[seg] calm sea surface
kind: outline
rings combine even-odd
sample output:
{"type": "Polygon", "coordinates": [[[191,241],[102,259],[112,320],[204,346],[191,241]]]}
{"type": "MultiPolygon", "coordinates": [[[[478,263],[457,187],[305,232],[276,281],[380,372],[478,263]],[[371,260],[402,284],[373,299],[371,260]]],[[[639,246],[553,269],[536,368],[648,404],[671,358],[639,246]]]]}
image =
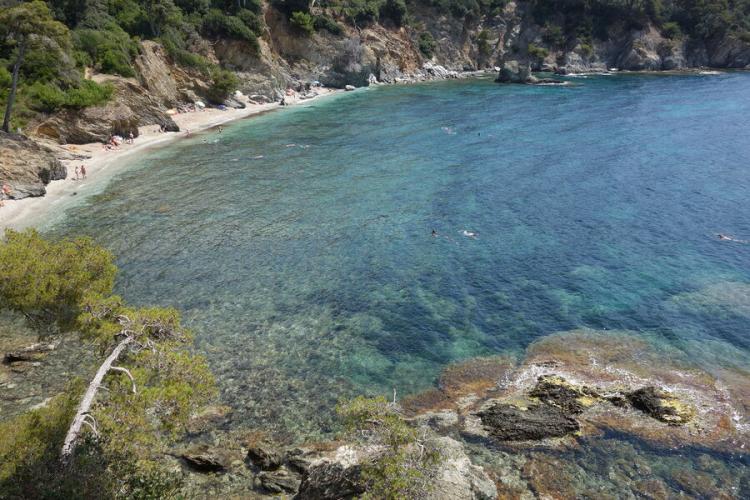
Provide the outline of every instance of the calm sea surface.
{"type": "Polygon", "coordinates": [[[405,394],[429,388],[445,364],[477,355],[520,352],[539,336],[582,327],[631,330],[680,348],[700,366],[750,367],[750,244],[718,240],[717,232],[750,241],[750,74],[733,73],[709,76],[605,76],[573,79],[569,87],[501,86],[485,79],[375,88],[342,95],[235,124],[220,132],[199,135],[139,159],[104,191],[68,213],[66,220],[51,229],[56,234],[90,234],[115,253],[121,270],[116,290],[132,303],[176,306],[183,314],[219,379],[225,402],[235,408],[235,418],[247,424],[306,436],[332,430],[331,409],[339,397],[355,394],[405,394]]]}

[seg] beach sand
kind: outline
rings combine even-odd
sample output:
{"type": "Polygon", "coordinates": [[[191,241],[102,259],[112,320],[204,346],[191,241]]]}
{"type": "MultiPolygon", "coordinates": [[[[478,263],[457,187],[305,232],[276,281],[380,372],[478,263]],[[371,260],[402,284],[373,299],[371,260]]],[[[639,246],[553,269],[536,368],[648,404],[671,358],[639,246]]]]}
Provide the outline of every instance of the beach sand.
{"type": "MultiPolygon", "coordinates": [[[[63,211],[69,205],[75,202],[73,196],[79,194],[83,196],[95,186],[104,184],[127,165],[126,159],[156,147],[166,145],[198,132],[207,130],[223,124],[281,108],[279,103],[247,104],[246,108],[221,110],[215,109],[172,115],[174,120],[180,128],[180,132],[159,132],[159,125],[141,126],[134,144],[122,144],[117,150],[105,150],[100,142],[81,145],[58,145],[61,162],[67,166],[67,179],[50,182],[46,187],[47,193],[42,197],[32,197],[19,200],[6,200],[0,210],[0,232],[8,228],[17,230],[37,225],[55,211],[63,211]],[[87,173],[86,180],[75,180],[75,166],[85,165],[87,173]],[[64,159],[73,155],[83,155],[90,158],[76,160],[64,159]]],[[[323,96],[334,94],[339,90],[320,88],[316,97],[305,99],[287,99],[289,105],[306,103],[323,96]]]]}

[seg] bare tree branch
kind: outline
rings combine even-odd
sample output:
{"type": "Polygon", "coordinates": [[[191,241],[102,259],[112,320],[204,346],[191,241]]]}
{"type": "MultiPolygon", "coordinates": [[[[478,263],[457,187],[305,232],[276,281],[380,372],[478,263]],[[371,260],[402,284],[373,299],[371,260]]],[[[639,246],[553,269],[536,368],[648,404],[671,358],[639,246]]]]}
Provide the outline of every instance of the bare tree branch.
{"type": "Polygon", "coordinates": [[[110,369],[114,371],[117,371],[126,374],[129,379],[130,379],[132,386],[132,390],[133,394],[137,394],[135,379],[134,378],[128,369],[121,367],[112,366],[110,369]]]}
{"type": "Polygon", "coordinates": [[[128,336],[119,343],[101,365],[86,391],[66,436],[62,447],[61,456],[63,462],[67,464],[75,448],[77,439],[79,435],[86,416],[89,412],[104,377],[125,348],[133,341],[133,337],[128,336]]]}

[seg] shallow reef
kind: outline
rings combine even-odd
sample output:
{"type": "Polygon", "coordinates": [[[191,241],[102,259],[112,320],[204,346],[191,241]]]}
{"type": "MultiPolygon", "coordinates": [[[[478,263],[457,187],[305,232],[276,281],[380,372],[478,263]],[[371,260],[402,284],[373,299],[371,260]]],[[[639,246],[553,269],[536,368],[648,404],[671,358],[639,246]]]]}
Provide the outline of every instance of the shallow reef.
{"type": "Polygon", "coordinates": [[[620,498],[670,498],[680,495],[698,498],[746,498],[750,491],[750,428],[747,410],[750,371],[715,367],[713,373],[686,362],[678,350],[632,332],[595,331],[582,329],[555,334],[531,343],[524,358],[515,362],[506,358],[480,358],[446,368],[436,388],[406,399],[403,404],[413,419],[460,438],[472,451],[472,458],[494,477],[501,497],[524,498],[546,497],[563,498],[614,496],[620,498]]]}

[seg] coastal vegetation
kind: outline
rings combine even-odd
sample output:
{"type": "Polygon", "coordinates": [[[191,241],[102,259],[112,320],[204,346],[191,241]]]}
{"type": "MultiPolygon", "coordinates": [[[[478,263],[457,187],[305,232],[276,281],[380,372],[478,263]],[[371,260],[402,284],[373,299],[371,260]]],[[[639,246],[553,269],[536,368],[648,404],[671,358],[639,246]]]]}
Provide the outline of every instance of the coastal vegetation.
{"type": "Polygon", "coordinates": [[[0,246],[0,258],[6,278],[0,283],[0,308],[24,315],[45,339],[51,336],[77,335],[88,348],[98,353],[101,364],[88,370],[96,373],[90,380],[79,378],[70,381],[67,390],[41,407],[0,424],[0,491],[12,498],[149,498],[165,496],[179,487],[179,481],[164,468],[164,458],[169,446],[184,433],[189,417],[215,396],[214,381],[203,358],[192,353],[192,335],[181,326],[178,312],[172,309],[128,307],[121,298],[111,294],[116,271],[112,255],[85,237],[51,242],[31,230],[21,233],[9,231],[0,246]]]}
{"type": "Polygon", "coordinates": [[[442,458],[440,448],[435,439],[436,435],[426,427],[416,427],[408,424],[402,417],[395,402],[389,403],[384,397],[366,398],[361,396],[341,404],[337,408],[337,412],[345,425],[348,439],[364,447],[375,450],[371,457],[363,462],[361,477],[362,482],[367,485],[367,493],[361,498],[376,499],[421,498],[432,489],[432,483],[442,458]]]}
{"type": "MultiPolygon", "coordinates": [[[[142,40],[155,40],[163,46],[173,63],[194,72],[211,86],[204,97],[219,103],[229,96],[231,79],[224,72],[235,68],[215,59],[200,48],[202,43],[229,40],[241,43],[247,55],[258,55],[261,50],[259,39],[270,36],[265,14],[269,8],[278,10],[288,21],[294,35],[307,37],[319,32],[337,37],[378,23],[388,28],[410,27],[416,50],[425,58],[433,57],[436,46],[434,30],[425,29],[425,19],[444,15],[453,22],[475,24],[501,14],[507,6],[507,0],[325,0],[313,2],[306,0],[241,0],[98,0],[87,2],[72,0],[7,1],[0,9],[0,101],[5,109],[3,128],[8,131],[23,127],[35,118],[66,108],[81,108],[106,103],[113,95],[112,87],[88,79],[90,72],[134,78],[142,40]]],[[[530,57],[538,62],[550,49],[572,50],[577,47],[587,58],[592,54],[595,40],[607,40],[616,29],[640,30],[653,25],[668,39],[680,40],[686,37],[697,43],[711,43],[727,39],[745,43],[750,39],[750,9],[748,1],[642,0],[635,1],[605,0],[530,0],[524,8],[542,29],[543,47],[538,40],[530,45],[530,57]]],[[[477,28],[477,61],[483,65],[496,64],[491,59],[493,32],[477,28]]]]}

